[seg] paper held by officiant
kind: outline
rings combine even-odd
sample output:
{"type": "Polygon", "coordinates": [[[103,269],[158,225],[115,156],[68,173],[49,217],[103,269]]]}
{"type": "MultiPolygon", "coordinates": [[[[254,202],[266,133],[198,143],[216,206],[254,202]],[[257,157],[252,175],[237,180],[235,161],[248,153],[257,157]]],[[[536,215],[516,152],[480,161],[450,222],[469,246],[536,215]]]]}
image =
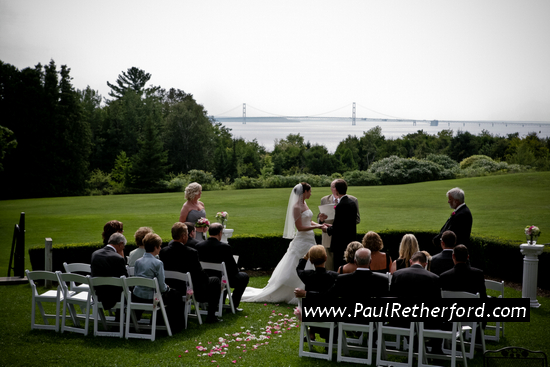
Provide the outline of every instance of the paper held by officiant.
{"type": "Polygon", "coordinates": [[[334,220],[335,212],[335,208],[334,204],[327,204],[325,205],[321,205],[317,208],[319,208],[319,212],[324,214],[327,215],[327,219],[325,220],[334,220]]]}

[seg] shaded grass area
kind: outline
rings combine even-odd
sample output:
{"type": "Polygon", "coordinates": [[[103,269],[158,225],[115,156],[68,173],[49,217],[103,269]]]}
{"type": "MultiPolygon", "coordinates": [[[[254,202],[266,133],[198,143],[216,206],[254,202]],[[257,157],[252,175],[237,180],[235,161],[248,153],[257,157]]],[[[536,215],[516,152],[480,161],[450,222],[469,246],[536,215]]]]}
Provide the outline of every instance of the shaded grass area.
{"type": "MultiPolygon", "coordinates": [[[[204,346],[209,350],[222,338],[231,340],[244,335],[231,336],[248,330],[258,337],[270,322],[292,317],[293,306],[284,304],[268,304],[242,303],[243,312],[237,315],[224,314],[224,322],[217,325],[198,325],[197,321],[191,320],[188,329],[171,337],[160,331],[155,341],[101,337],[93,337],[93,332],[86,337],[71,333],[56,333],[52,331],[30,330],[31,300],[30,285],[0,286],[0,327],[2,331],[0,338],[0,366],[73,366],[77,365],[96,366],[218,366],[333,366],[337,355],[334,351],[333,362],[298,357],[299,328],[291,327],[292,321],[284,325],[292,328],[277,336],[272,335],[267,344],[259,346],[254,350],[253,345],[266,341],[251,342],[241,341],[229,342],[226,357],[219,355],[197,357],[197,346],[204,346]]],[[[506,323],[505,337],[498,343],[487,342],[488,349],[496,349],[506,346],[519,346],[534,350],[541,350],[550,355],[548,340],[550,333],[550,298],[539,297],[540,309],[531,309],[531,321],[527,323],[506,323]]],[[[251,277],[251,286],[261,287],[267,283],[268,277],[251,277]]],[[[521,292],[506,287],[505,298],[521,298],[521,292]]],[[[483,365],[480,351],[476,351],[476,358],[467,362],[474,367],[483,365]]],[[[344,363],[345,366],[354,364],[344,363]]]]}
{"type": "MultiPolygon", "coordinates": [[[[414,231],[419,230],[439,230],[451,213],[445,195],[450,188],[458,186],[465,190],[467,203],[473,214],[474,220],[472,234],[477,235],[489,235],[517,241],[518,245],[524,242],[523,228],[529,224],[538,225],[542,232],[539,243],[550,242],[550,172],[540,172],[482,177],[389,186],[349,187],[349,193],[357,197],[360,204],[361,222],[358,227],[358,232],[377,231],[387,229],[414,231]]],[[[44,243],[45,237],[51,237],[54,244],[88,242],[100,242],[103,225],[109,220],[116,219],[124,223],[126,237],[133,243],[133,233],[141,226],[150,226],[165,240],[170,240],[170,228],[178,219],[184,200],[183,193],[152,194],[86,197],[72,197],[14,200],[0,201],[0,275],[6,275],[14,223],[19,221],[20,212],[26,212],[26,247],[44,243]]],[[[208,218],[213,222],[217,211],[227,211],[229,215],[228,228],[235,228],[235,235],[250,234],[282,233],[290,189],[268,189],[214,191],[204,192],[202,199],[206,206],[208,218]]],[[[313,188],[312,196],[307,202],[316,214],[321,197],[330,193],[329,188],[313,188]]],[[[26,253],[26,267],[30,269],[29,257],[26,253]]]]}

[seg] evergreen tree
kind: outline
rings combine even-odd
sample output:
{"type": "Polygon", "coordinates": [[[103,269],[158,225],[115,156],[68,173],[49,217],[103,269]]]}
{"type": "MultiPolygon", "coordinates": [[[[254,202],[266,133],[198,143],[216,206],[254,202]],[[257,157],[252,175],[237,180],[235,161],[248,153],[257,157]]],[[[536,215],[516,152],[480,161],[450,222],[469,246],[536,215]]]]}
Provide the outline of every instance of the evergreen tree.
{"type": "Polygon", "coordinates": [[[153,87],[145,90],[145,85],[151,79],[151,74],[147,73],[143,70],[136,67],[131,67],[125,72],[123,71],[118,77],[116,81],[116,85],[109,82],[106,84],[112,89],[108,94],[116,100],[121,98],[125,95],[127,91],[131,90],[137,94],[141,98],[144,92],[152,94],[160,88],[158,87],[153,87]]]}
{"type": "Polygon", "coordinates": [[[168,158],[163,146],[158,129],[153,119],[148,118],[145,123],[143,139],[139,141],[139,151],[134,158],[132,165],[131,175],[135,177],[132,186],[139,191],[158,191],[161,187],[160,181],[165,179],[168,168],[167,162],[168,158]]]}

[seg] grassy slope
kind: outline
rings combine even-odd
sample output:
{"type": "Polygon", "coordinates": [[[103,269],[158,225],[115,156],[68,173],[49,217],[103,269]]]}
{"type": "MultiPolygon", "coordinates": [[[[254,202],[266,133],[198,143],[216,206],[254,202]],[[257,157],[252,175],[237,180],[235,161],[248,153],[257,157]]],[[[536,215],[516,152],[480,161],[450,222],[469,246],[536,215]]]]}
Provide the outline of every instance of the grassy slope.
{"type": "MultiPolygon", "coordinates": [[[[525,239],[522,233],[524,225],[537,224],[543,233],[539,242],[550,242],[550,172],[542,172],[429,182],[405,185],[366,187],[350,187],[349,193],[359,198],[362,220],[357,231],[391,229],[416,230],[439,230],[450,213],[445,196],[447,190],[457,185],[466,191],[466,201],[474,216],[473,234],[500,236],[522,243],[525,239]]],[[[169,239],[171,225],[178,220],[179,212],[184,201],[182,192],[160,194],[127,195],[95,197],[72,197],[0,201],[0,274],[6,274],[14,223],[18,223],[20,211],[26,212],[26,240],[27,248],[37,244],[43,244],[46,237],[52,237],[54,244],[99,241],[104,223],[112,219],[122,220],[127,238],[131,239],[136,229],[141,226],[150,226],[165,239],[169,239]]],[[[277,189],[237,190],[204,192],[202,200],[205,202],[209,219],[214,220],[215,212],[224,210],[230,213],[228,226],[235,229],[235,234],[282,233],[289,193],[289,188],[277,189]]],[[[321,197],[329,193],[328,188],[314,188],[309,203],[315,214],[321,197]]],[[[27,266],[31,267],[27,255],[27,266]]]]}

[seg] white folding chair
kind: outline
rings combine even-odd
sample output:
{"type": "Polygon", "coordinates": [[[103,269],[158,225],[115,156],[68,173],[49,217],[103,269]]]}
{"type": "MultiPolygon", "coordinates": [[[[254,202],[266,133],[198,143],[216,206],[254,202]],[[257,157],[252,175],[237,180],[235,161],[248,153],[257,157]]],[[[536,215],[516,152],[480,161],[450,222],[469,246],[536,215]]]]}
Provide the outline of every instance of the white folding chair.
{"type": "Polygon", "coordinates": [[[372,365],[373,357],[373,342],[375,323],[371,322],[367,324],[356,324],[340,322],[338,324],[338,339],[337,362],[349,362],[372,365]],[[346,338],[346,331],[362,332],[361,337],[357,339],[346,338]],[[354,357],[349,356],[349,351],[367,352],[366,358],[354,357]],[[365,333],[367,336],[367,347],[362,346],[365,333]],[[359,345],[349,345],[353,343],[359,345]]]}
{"type": "MultiPolygon", "coordinates": [[[[303,322],[302,320],[300,328],[299,355],[301,357],[309,357],[327,360],[328,361],[332,361],[333,348],[335,347],[334,342],[334,336],[335,322],[303,322]],[[329,342],[323,342],[315,340],[311,340],[309,328],[314,327],[325,328],[329,330],[329,342]],[[327,354],[314,351],[313,346],[318,346],[326,348],[327,354]],[[308,351],[304,351],[304,338],[306,338],[308,346],[308,351]]],[[[298,307],[302,310],[302,299],[298,297],[298,307]]]]}
{"type": "Polygon", "coordinates": [[[119,278],[113,277],[97,277],[91,278],[89,275],[90,290],[92,294],[93,304],[94,332],[94,336],[103,336],[118,337],[122,338],[124,335],[124,320],[125,304],[124,285],[123,280],[124,276],[119,278]],[[120,314],[120,318],[118,322],[112,317],[106,318],[104,314],[105,310],[102,303],[98,299],[95,288],[101,286],[115,286],[121,288],[120,299],[112,309],[119,309],[120,314]],[[115,326],[118,324],[118,331],[110,331],[108,326],[115,326]],[[100,332],[98,325],[101,320],[104,330],[100,332]]]}
{"type": "Polygon", "coordinates": [[[185,320],[185,328],[187,328],[188,317],[193,317],[197,318],[200,325],[202,325],[202,319],[198,302],[196,300],[194,294],[194,289],[192,280],[190,272],[184,273],[173,271],[165,271],[165,279],[175,279],[186,283],[186,293],[191,293],[191,295],[184,294],[183,298],[185,305],[185,312],[184,316],[185,320]],[[191,313],[191,306],[194,306],[195,310],[194,314],[191,313]]]}
{"type": "Polygon", "coordinates": [[[140,277],[131,277],[127,278],[123,277],[124,291],[127,301],[126,326],[126,339],[131,338],[148,339],[154,342],[157,328],[166,330],[169,336],[172,336],[172,334],[161,293],[159,289],[157,278],[152,279],[140,277]],[[130,318],[133,310],[139,310],[152,313],[151,320],[151,334],[143,334],[137,331],[135,332],[130,332],[130,318]],[[135,287],[137,286],[151,288],[155,293],[155,300],[151,303],[141,303],[132,301],[131,297],[132,297],[131,287],[135,287]],[[165,325],[166,326],[157,326],[157,312],[160,308],[165,325]]]}
{"type": "MultiPolygon", "coordinates": [[[[480,333],[481,345],[479,346],[482,350],[484,354],[486,350],[485,342],[484,333],[481,322],[462,322],[461,324],[464,326],[468,326],[470,330],[467,330],[466,338],[465,345],[469,345],[470,347],[469,351],[467,352],[467,356],[469,359],[473,359],[476,345],[476,335],[478,332],[480,333]]],[[[448,291],[442,291],[442,298],[479,298],[479,293],[475,294],[470,293],[466,292],[448,291]]],[[[443,348],[444,352],[449,352],[448,349],[443,348]]]]}
{"type": "MultiPolygon", "coordinates": [[[[63,264],[66,273],[82,273],[81,275],[85,276],[91,274],[91,265],[84,263],[73,263],[69,264],[65,262],[63,264]]],[[[74,281],[71,280],[69,290],[73,292],[89,291],[89,287],[88,283],[76,285],[74,281]]]]}
{"type": "Polygon", "coordinates": [[[78,283],[89,287],[89,278],[78,274],[64,273],[57,271],[56,274],[63,293],[63,302],[61,328],[61,334],[66,330],[87,335],[88,331],[91,307],[91,292],[87,291],[77,292],[79,293],[71,292],[67,285],[67,281],[71,284],[78,283]],[[66,326],[66,317],[67,309],[73,322],[73,326],[66,326]],[[77,314],[74,305],[78,305],[83,312],[82,314],[77,314]],[[80,319],[84,319],[84,328],[80,328],[80,319]]]}
{"type": "Polygon", "coordinates": [[[469,327],[463,327],[460,322],[453,322],[452,331],[429,329],[425,329],[423,322],[419,322],[418,325],[419,344],[418,361],[418,367],[430,367],[434,365],[428,364],[428,358],[434,359],[447,360],[451,360],[451,367],[455,367],[457,358],[461,358],[464,367],[467,367],[467,362],[464,344],[464,334],[469,327]],[[451,342],[452,348],[449,355],[441,354],[435,354],[427,353],[425,345],[424,338],[436,338],[449,339],[451,342]],[[457,343],[460,344],[461,352],[459,356],[457,350],[457,343]]]}
{"type": "Polygon", "coordinates": [[[35,281],[40,280],[48,280],[56,282],[58,281],[57,275],[55,273],[47,271],[33,271],[25,270],[31,287],[32,295],[31,329],[37,329],[54,330],[57,332],[59,329],[60,305],[63,300],[63,295],[61,291],[61,287],[58,285],[56,290],[49,290],[39,295],[35,281]],[[55,303],[56,307],[55,315],[46,313],[42,304],[44,302],[55,303]],[[36,308],[37,304],[40,311],[44,324],[35,324],[36,312],[36,308]],[[53,319],[55,321],[55,325],[50,325],[48,321],[53,319]]]}
{"type": "MultiPolygon", "coordinates": [[[[496,322],[494,326],[492,325],[486,325],[485,331],[490,330],[494,330],[495,335],[485,335],[485,340],[495,341],[499,342],[501,332],[504,338],[504,322],[496,322]]],[[[491,280],[485,279],[485,285],[487,290],[492,290],[500,293],[496,298],[500,299],[504,298],[504,281],[499,282],[491,280]]]]}
{"type": "Polygon", "coordinates": [[[135,273],[134,267],[129,267],[131,266],[126,265],[127,272],[129,277],[133,277],[135,273]]]}
{"type": "Polygon", "coordinates": [[[401,327],[386,325],[382,322],[378,322],[377,328],[378,334],[377,341],[376,366],[389,366],[412,367],[413,363],[413,343],[415,332],[415,323],[411,321],[409,327],[401,327]],[[396,341],[397,349],[387,349],[389,342],[385,342],[384,335],[391,335],[396,336],[397,342],[396,341]],[[402,356],[407,356],[407,363],[387,360],[387,354],[402,356]],[[409,343],[407,352],[399,349],[401,337],[408,337],[409,343]]]}
{"type": "MultiPolygon", "coordinates": [[[[233,314],[235,314],[235,309],[232,298],[231,293],[231,286],[230,286],[227,272],[225,262],[220,263],[222,264],[205,262],[200,261],[201,265],[203,269],[208,270],[213,270],[221,272],[222,276],[221,278],[222,286],[227,293],[227,297],[229,298],[230,305],[226,306],[224,301],[224,292],[221,293],[220,298],[218,310],[215,315],[221,318],[223,307],[230,308],[233,314]]],[[[202,314],[207,314],[207,311],[201,310],[202,314]]]]}

